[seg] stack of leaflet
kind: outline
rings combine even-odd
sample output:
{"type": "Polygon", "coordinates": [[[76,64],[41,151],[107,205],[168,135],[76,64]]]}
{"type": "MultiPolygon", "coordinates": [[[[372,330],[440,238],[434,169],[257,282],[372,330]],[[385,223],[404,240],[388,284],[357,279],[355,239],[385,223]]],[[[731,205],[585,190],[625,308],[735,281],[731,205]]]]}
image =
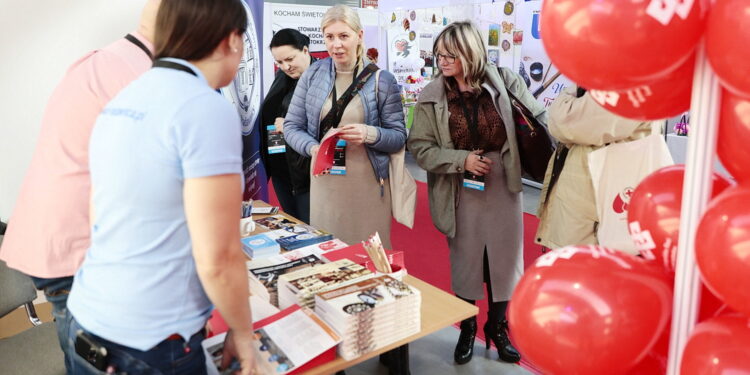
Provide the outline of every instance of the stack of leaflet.
{"type": "Polygon", "coordinates": [[[249,275],[251,290],[253,294],[269,295],[268,301],[275,306],[279,305],[278,301],[277,282],[279,277],[284,274],[294,272],[301,269],[311,267],[317,264],[328,263],[323,261],[322,256],[324,249],[336,249],[345,247],[347,245],[338,239],[328,241],[266,258],[254,259],[246,263],[249,275]],[[256,290],[259,284],[263,290],[256,290]]]}
{"type": "Polygon", "coordinates": [[[339,355],[345,359],[350,360],[369,352],[403,339],[420,331],[420,316],[421,296],[419,290],[389,276],[384,275],[316,294],[315,313],[340,333],[343,340],[338,349],[339,355]]]}
{"type": "Polygon", "coordinates": [[[329,290],[361,281],[374,276],[372,272],[348,259],[343,259],[335,262],[317,265],[281,275],[278,281],[278,293],[279,307],[283,309],[296,304],[304,307],[313,308],[315,303],[315,293],[329,290]]]}
{"type": "Polygon", "coordinates": [[[279,254],[280,250],[280,246],[275,239],[265,233],[259,234],[241,239],[243,250],[247,256],[253,259],[267,257],[279,254]]]}

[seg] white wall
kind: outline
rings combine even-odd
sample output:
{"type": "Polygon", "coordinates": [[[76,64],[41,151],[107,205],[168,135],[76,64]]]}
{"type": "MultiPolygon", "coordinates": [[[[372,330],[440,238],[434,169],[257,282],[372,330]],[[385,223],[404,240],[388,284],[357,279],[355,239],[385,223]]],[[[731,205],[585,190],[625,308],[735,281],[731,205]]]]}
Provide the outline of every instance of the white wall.
{"type": "Polygon", "coordinates": [[[39,135],[41,117],[49,95],[69,65],[89,50],[104,46],[135,29],[145,0],[64,0],[48,1],[26,0],[0,0],[0,102],[0,218],[7,221],[12,211],[39,135]]]}

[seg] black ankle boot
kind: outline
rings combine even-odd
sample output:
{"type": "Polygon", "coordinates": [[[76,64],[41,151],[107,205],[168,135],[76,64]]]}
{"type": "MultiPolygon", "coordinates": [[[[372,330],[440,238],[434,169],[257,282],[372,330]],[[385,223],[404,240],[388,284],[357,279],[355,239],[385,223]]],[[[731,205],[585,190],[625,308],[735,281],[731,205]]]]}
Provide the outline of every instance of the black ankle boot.
{"type": "Polygon", "coordinates": [[[469,362],[473,355],[473,350],[477,329],[477,324],[476,317],[472,317],[461,322],[460,326],[461,330],[457,344],[454,353],[454,359],[457,364],[464,364],[469,362]]]}
{"type": "Polygon", "coordinates": [[[518,351],[514,348],[509,339],[507,331],[508,327],[507,324],[507,320],[504,320],[499,323],[493,324],[488,321],[485,325],[483,331],[484,329],[486,344],[486,349],[490,350],[490,342],[494,343],[498,351],[500,359],[506,362],[515,363],[520,361],[521,357],[518,351]]]}

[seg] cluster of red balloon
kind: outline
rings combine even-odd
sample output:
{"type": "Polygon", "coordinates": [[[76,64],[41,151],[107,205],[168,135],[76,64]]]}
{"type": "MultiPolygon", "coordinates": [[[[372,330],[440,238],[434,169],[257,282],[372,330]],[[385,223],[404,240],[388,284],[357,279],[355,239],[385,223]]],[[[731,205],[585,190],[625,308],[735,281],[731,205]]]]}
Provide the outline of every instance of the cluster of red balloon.
{"type": "Polygon", "coordinates": [[[687,110],[690,105],[691,85],[695,63],[694,51],[704,31],[708,6],[704,0],[545,0],[541,11],[541,30],[543,44],[550,58],[562,73],[578,84],[592,91],[593,97],[603,106],[609,110],[625,117],[642,120],[651,120],[671,117],[687,110]]]}
{"type": "MultiPolygon", "coordinates": [[[[741,47],[750,44],[750,0],[695,0],[544,0],[540,24],[544,46],[554,64],[570,79],[591,90],[592,97],[604,107],[623,116],[641,120],[664,119],[689,109],[697,43],[705,33],[706,55],[724,86],[718,142],[718,157],[740,185],[736,186],[720,175],[713,174],[713,198],[699,226],[696,241],[696,258],[707,288],[702,290],[699,322],[684,351],[681,374],[750,373],[750,173],[750,49],[741,47]]],[[[631,197],[628,220],[634,242],[643,250],[641,258],[597,246],[570,246],[547,253],[528,269],[515,289],[509,309],[509,320],[515,343],[525,357],[548,374],[664,374],[666,370],[673,284],[685,168],[681,165],[660,169],[642,181],[631,197]]]]}
{"type": "Polygon", "coordinates": [[[514,333],[514,342],[525,358],[548,374],[624,374],[648,355],[668,327],[672,308],[672,288],[668,276],[656,263],[619,251],[597,246],[571,246],[555,250],[542,256],[528,268],[514,291],[509,308],[510,329],[514,333]]]}

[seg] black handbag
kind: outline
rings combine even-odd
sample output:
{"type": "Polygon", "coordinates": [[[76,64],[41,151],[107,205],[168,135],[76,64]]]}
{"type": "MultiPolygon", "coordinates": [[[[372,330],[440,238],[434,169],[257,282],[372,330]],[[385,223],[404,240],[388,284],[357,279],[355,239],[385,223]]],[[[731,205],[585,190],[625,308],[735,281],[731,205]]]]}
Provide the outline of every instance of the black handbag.
{"type": "Polygon", "coordinates": [[[512,109],[515,126],[516,139],[517,143],[522,171],[529,177],[539,183],[543,182],[548,164],[555,150],[555,146],[545,126],[536,119],[533,115],[506,87],[512,109]]]}

